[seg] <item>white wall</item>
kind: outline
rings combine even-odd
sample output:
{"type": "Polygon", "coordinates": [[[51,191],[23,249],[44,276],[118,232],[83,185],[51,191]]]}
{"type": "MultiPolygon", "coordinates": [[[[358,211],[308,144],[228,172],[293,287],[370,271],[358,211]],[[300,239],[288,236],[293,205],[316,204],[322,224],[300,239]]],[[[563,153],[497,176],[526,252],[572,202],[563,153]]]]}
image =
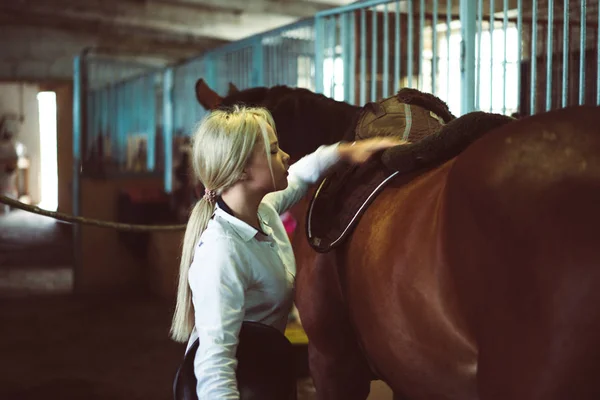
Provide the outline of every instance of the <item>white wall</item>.
{"type": "Polygon", "coordinates": [[[40,159],[40,153],[39,120],[37,96],[39,89],[37,85],[32,84],[10,83],[0,83],[0,114],[9,113],[23,114],[24,120],[21,125],[17,140],[25,145],[27,150],[27,154],[30,159],[30,186],[29,188],[32,202],[35,204],[39,203],[41,186],[40,179],[41,170],[40,159]]]}

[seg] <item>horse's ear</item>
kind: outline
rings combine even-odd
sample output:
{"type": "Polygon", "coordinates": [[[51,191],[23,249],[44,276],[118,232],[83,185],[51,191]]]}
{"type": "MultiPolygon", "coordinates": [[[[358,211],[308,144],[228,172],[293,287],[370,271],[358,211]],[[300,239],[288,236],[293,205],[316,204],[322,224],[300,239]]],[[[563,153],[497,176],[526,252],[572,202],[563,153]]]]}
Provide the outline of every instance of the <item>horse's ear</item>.
{"type": "Polygon", "coordinates": [[[210,88],[203,79],[199,79],[196,83],[195,87],[196,95],[198,102],[207,110],[213,110],[217,108],[222,102],[223,98],[210,88]]]}
{"type": "Polygon", "coordinates": [[[239,92],[239,89],[231,82],[229,82],[228,96],[235,94],[239,92]]]}

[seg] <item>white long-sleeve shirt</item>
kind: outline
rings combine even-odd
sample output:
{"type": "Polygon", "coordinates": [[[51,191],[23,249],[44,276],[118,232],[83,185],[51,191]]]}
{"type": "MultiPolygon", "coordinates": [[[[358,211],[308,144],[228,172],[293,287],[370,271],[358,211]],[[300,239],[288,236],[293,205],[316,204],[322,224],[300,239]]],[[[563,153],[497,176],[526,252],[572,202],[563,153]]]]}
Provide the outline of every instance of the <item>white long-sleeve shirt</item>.
{"type": "Polygon", "coordinates": [[[296,266],[291,244],[279,215],[294,205],[305,195],[310,184],[317,182],[340,158],[336,144],[328,146],[322,146],[313,153],[304,157],[290,167],[287,189],[266,195],[259,207],[258,215],[262,233],[217,206],[214,215],[201,237],[188,274],[195,314],[195,326],[188,343],[188,348],[199,337],[199,347],[194,360],[194,367],[197,380],[197,393],[200,400],[239,399],[236,377],[238,333],[243,321],[254,321],[275,327],[283,333],[293,301],[296,266]]]}

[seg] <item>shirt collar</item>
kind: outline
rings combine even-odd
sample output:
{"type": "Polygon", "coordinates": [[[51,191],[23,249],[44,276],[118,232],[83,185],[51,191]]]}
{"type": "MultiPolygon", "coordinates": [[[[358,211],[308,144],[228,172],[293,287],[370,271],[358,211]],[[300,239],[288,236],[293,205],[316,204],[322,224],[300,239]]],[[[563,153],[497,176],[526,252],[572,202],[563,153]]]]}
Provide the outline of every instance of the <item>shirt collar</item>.
{"type": "MultiPolygon", "coordinates": [[[[243,221],[234,216],[233,212],[229,206],[224,202],[220,196],[217,199],[216,204],[215,211],[214,215],[218,216],[228,222],[233,229],[244,241],[248,241],[255,237],[259,231],[255,228],[243,221]]],[[[259,215],[259,219],[262,223],[266,225],[266,224],[259,215]]]]}

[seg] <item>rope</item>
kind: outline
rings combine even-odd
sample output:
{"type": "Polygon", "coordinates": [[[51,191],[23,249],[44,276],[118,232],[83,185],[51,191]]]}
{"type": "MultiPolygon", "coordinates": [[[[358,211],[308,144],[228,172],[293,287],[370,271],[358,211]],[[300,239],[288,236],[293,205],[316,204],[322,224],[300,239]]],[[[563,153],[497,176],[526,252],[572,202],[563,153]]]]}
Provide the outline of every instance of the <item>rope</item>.
{"type": "Polygon", "coordinates": [[[49,217],[70,223],[76,223],[106,228],[112,228],[118,230],[134,232],[165,231],[174,231],[185,230],[186,225],[137,225],[98,220],[45,210],[38,207],[29,205],[0,194],[0,202],[10,206],[16,208],[29,212],[49,217]]]}

